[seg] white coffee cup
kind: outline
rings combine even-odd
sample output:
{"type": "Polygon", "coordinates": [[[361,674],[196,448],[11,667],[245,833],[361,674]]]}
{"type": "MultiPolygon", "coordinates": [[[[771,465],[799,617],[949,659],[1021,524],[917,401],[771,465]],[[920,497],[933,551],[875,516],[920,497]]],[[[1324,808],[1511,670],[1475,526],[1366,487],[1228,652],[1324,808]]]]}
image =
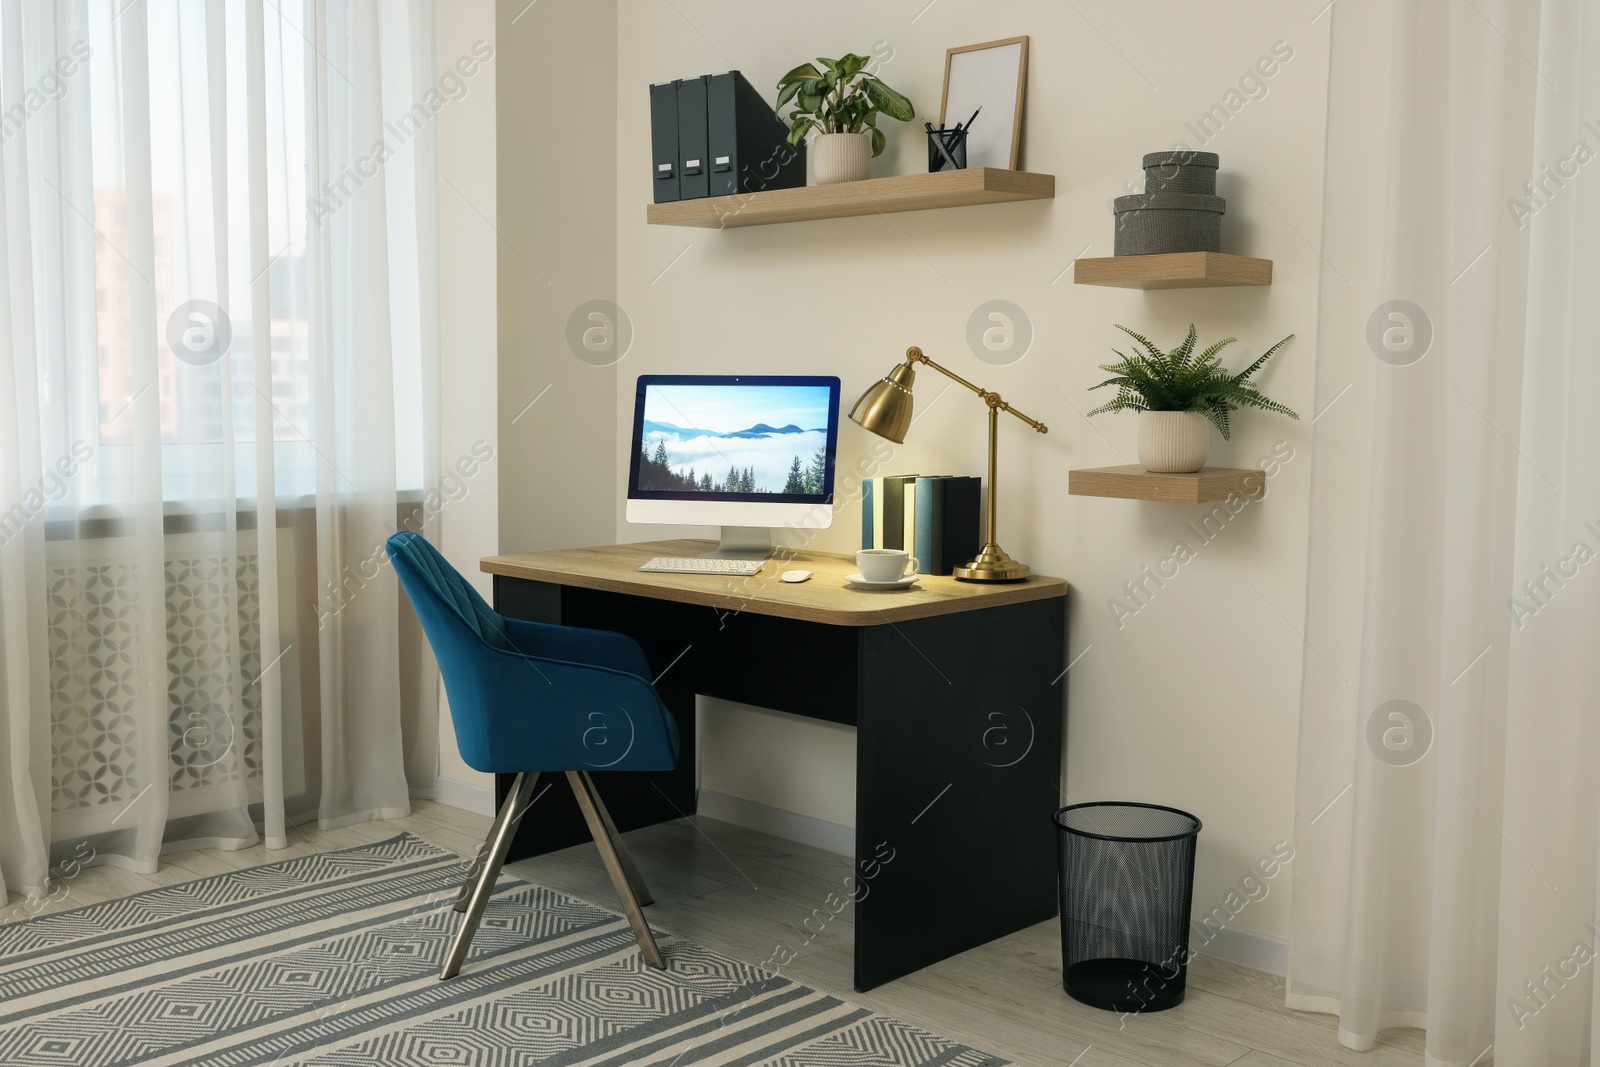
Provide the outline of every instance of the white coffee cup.
{"type": "Polygon", "coordinates": [[[874,548],[857,551],[856,559],[861,577],[869,582],[893,583],[916,573],[920,562],[903,550],[874,548]]]}

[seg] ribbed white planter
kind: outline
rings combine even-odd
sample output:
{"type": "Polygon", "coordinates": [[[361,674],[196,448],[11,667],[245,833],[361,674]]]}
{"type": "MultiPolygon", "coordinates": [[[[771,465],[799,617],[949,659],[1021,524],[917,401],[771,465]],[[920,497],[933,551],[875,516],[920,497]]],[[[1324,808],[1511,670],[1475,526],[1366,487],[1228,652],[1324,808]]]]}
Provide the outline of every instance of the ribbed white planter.
{"type": "Polygon", "coordinates": [[[833,133],[817,135],[809,147],[816,184],[829,184],[865,180],[871,176],[871,147],[868,133],[833,133]]]}
{"type": "Polygon", "coordinates": [[[1142,467],[1150,473],[1190,473],[1203,469],[1209,454],[1210,424],[1203,415],[1192,412],[1144,411],[1139,413],[1138,442],[1138,457],[1142,467]]]}

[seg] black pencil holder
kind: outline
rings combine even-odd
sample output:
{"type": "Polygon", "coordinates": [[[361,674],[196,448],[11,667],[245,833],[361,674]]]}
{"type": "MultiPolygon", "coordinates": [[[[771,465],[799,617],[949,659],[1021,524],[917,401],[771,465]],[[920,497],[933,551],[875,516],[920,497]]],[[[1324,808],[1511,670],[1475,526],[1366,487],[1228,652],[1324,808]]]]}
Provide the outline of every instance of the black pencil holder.
{"type": "Polygon", "coordinates": [[[933,173],[948,170],[967,169],[967,130],[948,129],[927,131],[929,146],[929,172],[933,173]]]}

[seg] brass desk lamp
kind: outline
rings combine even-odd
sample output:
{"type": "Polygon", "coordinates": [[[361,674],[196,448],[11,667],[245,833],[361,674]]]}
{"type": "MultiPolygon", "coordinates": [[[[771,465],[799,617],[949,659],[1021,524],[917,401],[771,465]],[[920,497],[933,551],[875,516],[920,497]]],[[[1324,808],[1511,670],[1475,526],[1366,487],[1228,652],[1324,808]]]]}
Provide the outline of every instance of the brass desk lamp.
{"type": "Polygon", "coordinates": [[[907,349],[905,361],[864,392],[850,411],[849,418],[867,430],[897,444],[902,443],[912,418],[915,364],[923,363],[976,393],[987,403],[989,412],[988,489],[987,536],[982,549],[974,559],[953,569],[956,579],[987,582],[1011,582],[1026,579],[1030,573],[1029,567],[1014,560],[999,546],[996,532],[997,498],[996,458],[998,413],[1003,410],[1010,413],[1042,434],[1048,432],[1046,426],[1011,407],[996,393],[982,389],[926,357],[919,347],[907,349]]]}

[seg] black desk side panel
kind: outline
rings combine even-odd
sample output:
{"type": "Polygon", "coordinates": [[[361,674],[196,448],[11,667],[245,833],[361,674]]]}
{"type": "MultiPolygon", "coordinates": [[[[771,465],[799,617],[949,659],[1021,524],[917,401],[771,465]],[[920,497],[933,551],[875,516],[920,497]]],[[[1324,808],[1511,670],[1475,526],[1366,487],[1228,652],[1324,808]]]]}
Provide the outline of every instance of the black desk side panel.
{"type": "Polygon", "coordinates": [[[864,629],[857,774],[857,905],[855,951],[856,988],[863,991],[1057,915],[1056,843],[1051,815],[1058,806],[1065,712],[1065,598],[1053,598],[864,629]]]}

